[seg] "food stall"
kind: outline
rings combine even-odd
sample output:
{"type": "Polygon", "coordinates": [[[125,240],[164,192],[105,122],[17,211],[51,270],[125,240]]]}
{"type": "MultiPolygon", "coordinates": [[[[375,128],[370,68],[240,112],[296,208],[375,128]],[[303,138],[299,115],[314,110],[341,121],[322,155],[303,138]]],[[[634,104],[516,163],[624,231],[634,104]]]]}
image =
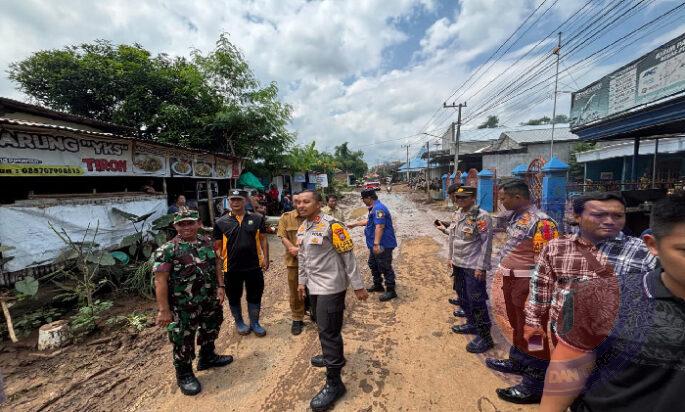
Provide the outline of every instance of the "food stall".
{"type": "Polygon", "coordinates": [[[148,221],[166,213],[168,205],[183,193],[190,203],[195,201],[205,224],[210,224],[218,213],[222,198],[235,183],[241,172],[242,159],[222,154],[181,147],[154,141],[67,126],[0,117],[0,205],[0,246],[4,246],[0,270],[0,286],[12,283],[23,273],[37,271],[49,264],[65,247],[51,227],[63,229],[74,239],[81,240],[85,234],[97,227],[96,241],[103,247],[116,246],[121,239],[135,230],[124,214],[142,215],[152,213],[148,221]]]}

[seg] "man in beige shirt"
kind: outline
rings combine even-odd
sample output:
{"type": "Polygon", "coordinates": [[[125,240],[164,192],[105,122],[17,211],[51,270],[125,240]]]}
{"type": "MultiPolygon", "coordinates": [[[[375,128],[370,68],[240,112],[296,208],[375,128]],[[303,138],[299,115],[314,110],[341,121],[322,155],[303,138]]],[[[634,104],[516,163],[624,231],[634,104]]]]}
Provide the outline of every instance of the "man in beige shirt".
{"type": "Polygon", "coordinates": [[[341,371],[345,363],[342,334],[346,289],[351,285],[358,300],[366,300],[368,296],[358,269],[353,251],[354,246],[349,233],[343,224],[332,217],[321,213],[321,195],[315,191],[305,190],[299,196],[298,211],[306,219],[298,230],[297,237],[299,269],[298,292],[303,298],[306,286],[309,290],[312,302],[312,308],[316,313],[317,325],[323,354],[311,358],[312,365],[318,367],[326,367],[326,384],[312,400],[310,404],[312,411],[322,411],[330,409],[338,399],[345,394],[346,389],[341,379],[341,371]]]}
{"type": "MultiPolygon", "coordinates": [[[[277,235],[280,239],[285,249],[285,261],[287,269],[289,292],[289,300],[292,316],[291,334],[295,335],[301,334],[304,326],[305,301],[299,297],[297,289],[298,285],[298,260],[297,231],[305,218],[299,215],[298,209],[283,213],[279,221],[277,229],[277,235]]],[[[293,194],[293,205],[297,208],[298,200],[298,194],[293,194]]]]}
{"type": "Polygon", "coordinates": [[[333,217],[340,222],[344,221],[344,214],[341,209],[337,207],[338,198],[335,194],[330,194],[326,196],[327,205],[322,208],[322,212],[333,217]]]}

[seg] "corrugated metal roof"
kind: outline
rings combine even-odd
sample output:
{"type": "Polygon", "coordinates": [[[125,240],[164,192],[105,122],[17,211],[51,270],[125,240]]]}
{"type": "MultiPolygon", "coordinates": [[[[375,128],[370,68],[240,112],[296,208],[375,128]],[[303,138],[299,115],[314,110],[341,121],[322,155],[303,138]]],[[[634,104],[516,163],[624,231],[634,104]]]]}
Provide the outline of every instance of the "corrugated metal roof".
{"type": "MultiPolygon", "coordinates": [[[[508,130],[501,133],[505,135],[520,144],[524,144],[548,142],[551,141],[552,135],[552,127],[546,124],[544,128],[537,128],[514,130],[508,130]]],[[[570,132],[570,127],[566,125],[561,127],[557,126],[555,129],[554,138],[555,141],[568,141],[579,140],[579,137],[570,132]]]]}
{"type": "Polygon", "coordinates": [[[13,109],[22,112],[32,113],[37,115],[70,122],[81,123],[91,126],[109,129],[117,129],[120,131],[134,131],[133,127],[118,124],[64,112],[59,111],[33,104],[22,102],[17,100],[4,97],[0,97],[0,106],[13,109]]]}
{"type": "Polygon", "coordinates": [[[198,153],[207,154],[212,154],[235,159],[239,159],[239,157],[217,152],[212,152],[194,148],[190,148],[159,141],[136,138],[136,137],[125,136],[109,133],[93,131],[60,125],[33,122],[8,118],[0,117],[0,124],[7,124],[53,130],[59,130],[99,137],[135,141],[151,145],[155,145],[198,153]]]}

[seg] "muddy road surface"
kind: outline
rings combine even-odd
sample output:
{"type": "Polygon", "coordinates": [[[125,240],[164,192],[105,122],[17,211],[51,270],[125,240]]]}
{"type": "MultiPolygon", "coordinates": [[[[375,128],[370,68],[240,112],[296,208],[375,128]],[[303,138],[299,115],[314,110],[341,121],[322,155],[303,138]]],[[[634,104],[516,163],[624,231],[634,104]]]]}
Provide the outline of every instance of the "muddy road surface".
{"type": "MultiPolygon", "coordinates": [[[[218,352],[233,355],[236,359],[229,367],[198,372],[204,391],[196,397],[184,397],[175,385],[169,345],[160,330],[153,327],[132,338],[118,338],[99,344],[72,348],[52,358],[4,356],[0,359],[14,359],[14,373],[5,377],[13,410],[245,411],[307,411],[310,400],[324,383],[324,370],[309,366],[310,357],[321,352],[315,327],[308,321],[301,336],[291,336],[287,282],[280,243],[274,238],[271,242],[272,268],[267,272],[262,324],[268,332],[265,338],[238,335],[228,312],[217,345],[218,352]],[[57,360],[61,355],[74,357],[69,365],[57,360]]],[[[516,379],[489,370],[484,364],[485,356],[504,356],[508,348],[500,333],[494,333],[497,344],[495,349],[478,356],[467,353],[464,348],[471,336],[454,335],[449,328],[459,321],[452,316],[453,307],[446,300],[453,295],[446,256],[445,236],[433,228],[433,219],[448,219],[448,211],[415,203],[402,193],[380,193],[380,198],[390,209],[400,244],[394,255],[399,298],[387,303],[378,302],[378,294],[372,294],[367,302],[358,302],[349,290],[343,332],[347,364],[342,373],[348,392],[336,405],[335,411],[531,411],[535,407],[509,404],[498,399],[494,389],[515,383],[516,379]]],[[[370,272],[366,264],[368,253],[363,240],[363,228],[351,229],[356,245],[355,252],[365,281],[370,284],[370,272]]],[[[350,221],[366,214],[357,193],[350,193],[342,202],[350,221]]]]}

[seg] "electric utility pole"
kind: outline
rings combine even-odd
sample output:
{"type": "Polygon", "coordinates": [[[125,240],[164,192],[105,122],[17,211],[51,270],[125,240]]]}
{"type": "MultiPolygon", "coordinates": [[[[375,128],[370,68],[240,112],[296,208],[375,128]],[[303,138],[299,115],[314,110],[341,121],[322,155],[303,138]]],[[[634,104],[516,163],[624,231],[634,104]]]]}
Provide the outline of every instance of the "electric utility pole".
{"type": "Polygon", "coordinates": [[[552,126],[550,148],[550,161],[554,155],[554,141],[556,118],[556,112],[557,100],[558,88],[559,66],[560,60],[561,38],[562,34],[560,31],[558,34],[558,43],[556,48],[551,52],[556,55],[556,73],[555,78],[554,101],[553,105],[552,126]]]}
{"type": "Polygon", "coordinates": [[[406,148],[406,163],[407,167],[406,176],[407,184],[409,184],[409,178],[410,174],[409,169],[410,169],[409,152],[410,145],[408,144],[406,145],[402,145],[402,148],[406,148]]]}
{"type": "Polygon", "coordinates": [[[452,130],[454,137],[455,146],[454,167],[455,173],[455,178],[459,178],[459,176],[456,176],[456,173],[458,169],[459,153],[460,131],[461,122],[462,114],[462,108],[467,107],[466,102],[457,104],[453,102],[450,106],[443,102],[443,108],[458,108],[458,121],[456,122],[456,134],[455,131],[455,123],[452,121],[452,130]]]}
{"type": "Polygon", "coordinates": [[[430,178],[430,140],[426,142],[427,152],[427,156],[426,177],[426,190],[427,194],[429,192],[430,178]]]}

